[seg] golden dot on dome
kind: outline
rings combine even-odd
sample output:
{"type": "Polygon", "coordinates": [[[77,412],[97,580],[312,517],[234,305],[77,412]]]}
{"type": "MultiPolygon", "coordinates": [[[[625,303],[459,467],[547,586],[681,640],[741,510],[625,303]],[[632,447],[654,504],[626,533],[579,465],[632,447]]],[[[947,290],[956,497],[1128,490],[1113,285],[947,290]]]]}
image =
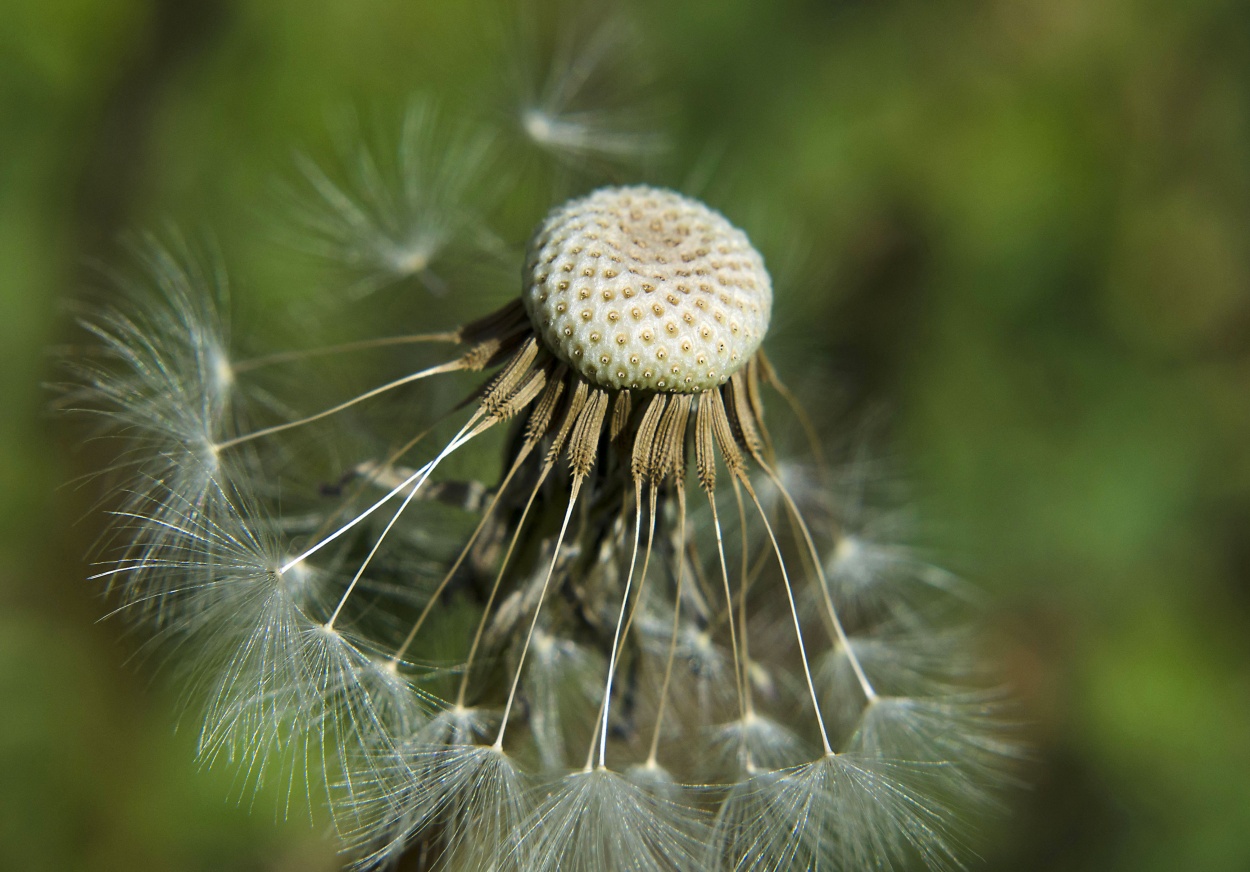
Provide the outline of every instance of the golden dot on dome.
{"type": "Polygon", "coordinates": [[[583,321],[589,322],[593,317],[593,311],[589,309],[586,309],[581,312],[581,317],[583,321]]]}
{"type": "Polygon", "coordinates": [[[616,343],[621,346],[627,345],[627,336],[624,334],[618,334],[615,338],[616,343]]]}
{"type": "Polygon", "coordinates": [[[592,343],[598,343],[601,338],[601,334],[596,331],[592,331],[589,335],[589,341],[592,343]]]}
{"type": "Polygon", "coordinates": [[[677,325],[674,322],[670,321],[665,324],[665,330],[671,335],[676,335],[678,331],[677,325]]]}
{"type": "Polygon", "coordinates": [[[620,316],[619,312],[615,310],[610,310],[606,316],[609,321],[614,323],[619,320],[620,316]]]}
{"type": "Polygon", "coordinates": [[[559,302],[555,307],[557,314],[563,314],[567,309],[567,304],[563,302],[559,302]]]}
{"type": "Polygon", "coordinates": [[[578,295],[579,298],[584,300],[590,298],[591,292],[589,288],[584,287],[579,290],[578,295]]]}
{"type": "Polygon", "coordinates": [[[643,330],[640,334],[640,338],[645,342],[649,342],[653,340],[653,335],[652,331],[648,329],[649,330],[643,330]]]}

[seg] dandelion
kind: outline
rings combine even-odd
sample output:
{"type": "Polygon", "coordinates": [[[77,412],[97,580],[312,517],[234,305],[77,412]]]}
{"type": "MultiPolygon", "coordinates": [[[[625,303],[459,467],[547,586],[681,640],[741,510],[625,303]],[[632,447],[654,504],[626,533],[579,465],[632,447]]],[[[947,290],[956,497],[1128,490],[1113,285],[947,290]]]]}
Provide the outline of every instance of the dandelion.
{"type": "Polygon", "coordinates": [[[524,14],[519,15],[508,43],[522,48],[512,53],[508,80],[511,121],[522,140],[573,172],[619,173],[623,168],[645,166],[665,149],[665,139],[654,123],[656,108],[645,72],[651,65],[639,62],[641,38],[635,24],[617,8],[593,8],[604,4],[590,4],[589,10],[575,3],[561,2],[540,4],[525,3],[524,14]]]}
{"type": "Polygon", "coordinates": [[[767,386],[781,384],[761,349],[771,315],[772,287],[762,259],[744,234],[711,208],[670,190],[637,186],[601,189],[553,209],[530,239],[520,299],[455,331],[406,338],[460,346],[452,356],[310,415],[246,431],[229,411],[246,397],[232,366],[210,283],[155,248],[145,257],[156,278],[141,318],[110,314],[92,324],[115,365],[90,368],[87,396],[135,441],[140,482],[123,508],[124,553],[105,574],[123,578],[122,607],[152,619],[190,665],[189,687],[205,701],[201,749],[208,759],[229,758],[257,781],[276,763],[320,768],[342,837],[367,867],[419,848],[452,869],[868,868],[919,857],[936,869],[958,863],[958,811],[988,803],[1015,751],[995,719],[996,704],[950,633],[929,625],[884,558],[857,557],[850,534],[814,529],[779,471],[764,413],[767,386]],[[397,389],[455,372],[490,372],[461,412],[455,435],[411,469],[402,462],[425,445],[416,437],[386,458],[361,460],[333,499],[279,514],[253,484],[267,474],[265,444],[397,389]],[[436,581],[422,566],[411,513],[456,490],[436,474],[448,458],[494,431],[505,431],[503,476],[472,502],[479,518],[436,581]],[[455,668],[446,668],[447,626],[457,627],[455,668]],[[890,596],[864,597],[873,583],[895,588],[890,596]],[[857,559],[852,589],[836,580],[857,559]]]}
{"type": "Polygon", "coordinates": [[[291,242],[342,271],[349,296],[362,297],[385,286],[412,278],[436,295],[448,289],[440,270],[449,259],[498,248],[498,242],[483,230],[482,212],[492,200],[486,182],[493,151],[492,137],[463,125],[444,132],[436,105],[429,99],[412,99],[405,108],[397,133],[365,134],[357,117],[340,126],[336,138],[337,159],[327,167],[302,154],[298,159],[302,181],[285,189],[293,218],[291,242]]]}
{"type": "MultiPolygon", "coordinates": [[[[184,671],[188,702],[201,715],[200,754],[236,766],[244,783],[315,784],[356,867],[379,868],[402,858],[423,868],[515,870],[849,869],[959,866],[967,854],[965,820],[995,805],[1019,752],[1002,717],[1004,701],[960,621],[967,589],[899,540],[896,514],[869,511],[865,492],[825,465],[816,430],[764,352],[775,290],[763,258],[742,230],[704,203],[662,186],[602,187],[554,206],[529,237],[518,297],[466,324],[303,352],[239,355],[226,328],[224,272],[150,240],[139,252],[148,279],[130,282],[127,304],[85,321],[102,354],[78,366],[73,405],[95,412],[126,445],[116,471],[126,476],[102,568],[123,613],[146,625],[184,671]],[[387,345],[431,359],[351,397],[329,397],[298,413],[265,383],[266,372],[387,345]],[[303,434],[322,435],[351,414],[380,405],[413,419],[412,396],[458,375],[475,380],[466,396],[409,425],[389,448],[319,465],[303,434]],[[778,457],[766,403],[816,447],[808,460],[778,457]],[[459,482],[447,470],[492,453],[502,459],[498,476],[459,482]]],[[[468,207],[487,140],[440,138],[427,104],[413,104],[391,164],[366,151],[340,178],[305,163],[310,248],[347,265],[367,291],[408,274],[437,289],[437,258],[483,223],[468,207]]],[[[579,158],[633,150],[568,112],[598,63],[595,41],[587,61],[567,60],[528,105],[532,138],[579,158]]]]}

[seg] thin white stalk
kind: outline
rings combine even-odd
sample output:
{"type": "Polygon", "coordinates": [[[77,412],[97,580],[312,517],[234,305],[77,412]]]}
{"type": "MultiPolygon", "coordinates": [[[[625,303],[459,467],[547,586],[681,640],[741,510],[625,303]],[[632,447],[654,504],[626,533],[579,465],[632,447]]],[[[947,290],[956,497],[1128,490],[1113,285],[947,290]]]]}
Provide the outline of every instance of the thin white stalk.
{"type": "MultiPolygon", "coordinates": [[[[636,479],[635,499],[636,509],[633,542],[626,584],[623,591],[621,607],[615,629],[601,710],[601,726],[599,732],[599,767],[605,766],[606,746],[612,689],[622,628],[629,600],[639,546],[642,510],[641,499],[641,481],[636,479]]],[[[648,541],[648,557],[650,553],[651,539],[649,534],[648,541]]],[[[654,530],[654,514],[651,516],[651,529],[654,530]]],[[[590,769],[588,758],[586,769],[590,769]]]]}
{"type": "Polygon", "coordinates": [[[554,549],[551,561],[542,586],[532,619],[514,676],[497,738],[493,746],[495,750],[501,751],[506,729],[519,684],[526,656],[528,652],[549,584],[553,574],[583,479],[578,477],[573,483],[568,505],[554,549]]]}
{"type": "MultiPolygon", "coordinates": [[[[428,464],[428,471],[419,481],[415,482],[390,520],[379,535],[340,599],[333,613],[324,626],[326,630],[332,630],[335,622],[358,583],[387,536],[438,464],[454,450],[453,446],[473,425],[477,419],[476,414],[460,431],[444,450],[428,464]]],[[[475,428],[468,438],[478,435],[492,425],[493,421],[488,420],[475,428]]]]}
{"type": "Polygon", "coordinates": [[[780,548],[771,525],[754,489],[744,480],[744,485],[754,504],[765,527],[780,567],[786,592],[806,681],[820,732],[824,751],[828,756],[833,753],[815,689],[810,667],[802,634],[801,625],[791,583],[780,548]]]}
{"type": "Polygon", "coordinates": [[[869,703],[876,699],[878,695],[867,677],[863,667],[850,644],[849,639],[839,618],[830,593],[827,579],[818,553],[806,523],[789,493],[777,475],[767,464],[761,463],[761,467],[773,482],[782,496],[804,539],[811,559],[818,577],[820,589],[825,607],[834,629],[837,640],[847,655],[848,660],[869,703]]]}
{"type": "MultiPolygon", "coordinates": [[[[313,546],[290,560],[279,568],[279,574],[284,573],[303,560],[311,556],[362,522],[406,488],[419,480],[422,482],[432,472],[435,461],[431,461],[415,471],[367,509],[329,535],[321,539],[313,546]]],[[[451,442],[444,451],[448,453],[460,447],[477,434],[471,433],[451,442]]]]}
{"type": "Polygon", "coordinates": [[[451,361],[400,378],[375,388],[337,405],[305,418],[269,427],[216,443],[213,448],[218,451],[224,450],[255,439],[261,438],[321,420],[345,410],[364,401],[405,385],[433,375],[456,371],[462,368],[460,361],[451,361]]]}

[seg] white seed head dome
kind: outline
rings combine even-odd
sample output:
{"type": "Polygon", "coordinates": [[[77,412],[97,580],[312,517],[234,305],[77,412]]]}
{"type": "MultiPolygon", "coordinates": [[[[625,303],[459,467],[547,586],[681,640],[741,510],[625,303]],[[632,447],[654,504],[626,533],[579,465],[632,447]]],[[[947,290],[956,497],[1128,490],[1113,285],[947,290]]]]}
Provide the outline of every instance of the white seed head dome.
{"type": "Polygon", "coordinates": [[[589,381],[607,388],[694,393],[720,386],[756,352],[768,328],[772,299],[771,283],[761,257],[741,230],[701,202],[665,189],[637,186],[603,188],[555,208],[540,224],[530,241],[524,271],[523,301],[534,327],[551,351],[589,381]]]}

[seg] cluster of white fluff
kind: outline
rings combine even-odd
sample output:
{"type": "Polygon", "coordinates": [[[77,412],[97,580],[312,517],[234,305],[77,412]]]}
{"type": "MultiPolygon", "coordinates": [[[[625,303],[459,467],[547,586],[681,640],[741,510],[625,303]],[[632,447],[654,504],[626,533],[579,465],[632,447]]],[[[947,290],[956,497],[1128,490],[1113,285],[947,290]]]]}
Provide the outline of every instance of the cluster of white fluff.
{"type": "MultiPolygon", "coordinates": [[[[239,360],[230,346],[223,272],[185,249],[148,240],[137,248],[141,271],[123,280],[125,300],[83,322],[97,338],[97,353],[77,362],[73,405],[98,414],[122,446],[103,570],[121,612],[147,628],[184,671],[188,700],[203,718],[199,747],[206,760],[229,762],[253,783],[276,777],[319,785],[353,862],[372,869],[405,856],[416,867],[474,870],[850,870],[960,866],[967,859],[966,823],[994,805],[1018,752],[1001,718],[1002,699],[966,625],[969,588],[908,548],[897,511],[872,508],[872,489],[813,458],[778,461],[704,500],[692,482],[638,495],[612,485],[605,455],[575,511],[563,462],[545,485],[540,452],[516,476],[535,507],[492,518],[484,507],[504,489],[499,481],[458,482],[440,475],[445,460],[469,443],[490,441],[464,411],[405,409],[406,427],[377,441],[403,447],[387,456],[362,456],[312,483],[292,484],[291,434],[334,429],[340,412],[450,371],[451,363],[425,365],[348,400],[274,401],[258,380],[270,366],[301,367],[298,354],[239,360]],[[403,444],[434,423],[439,411],[471,422],[433,448],[403,444]]],[[[427,103],[412,104],[389,156],[359,150],[338,175],[306,162],[302,226],[310,250],[345,267],[352,287],[373,290],[410,275],[441,291],[440,257],[455,246],[497,246],[479,215],[491,136],[439,132],[427,103]]],[[[566,44],[531,85],[515,121],[537,144],[581,165],[651,155],[655,139],[604,134],[607,121],[574,98],[602,67],[608,32],[594,31],[581,56],[566,44]]],[[[448,334],[361,340],[338,351],[436,341],[448,334]]],[[[769,416],[775,427],[799,427],[780,400],[769,416]]],[[[499,450],[515,457],[516,430],[499,450]]]]}

